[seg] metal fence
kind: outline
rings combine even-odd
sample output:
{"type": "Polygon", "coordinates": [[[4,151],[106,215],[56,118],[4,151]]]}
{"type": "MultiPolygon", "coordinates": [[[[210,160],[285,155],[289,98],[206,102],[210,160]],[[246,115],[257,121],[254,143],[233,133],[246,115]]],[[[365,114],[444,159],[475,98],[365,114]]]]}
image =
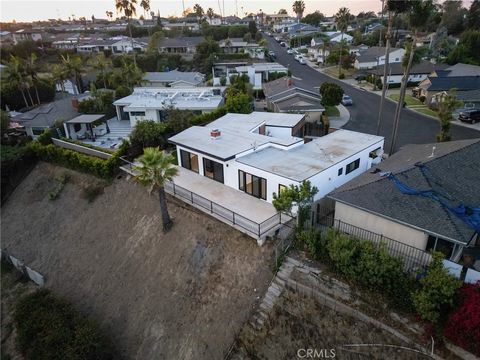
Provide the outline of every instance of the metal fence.
{"type": "Polygon", "coordinates": [[[360,240],[370,241],[377,246],[384,246],[390,255],[401,258],[403,259],[405,270],[411,272],[424,268],[431,262],[431,256],[429,253],[417,248],[384,236],[347,223],[339,220],[334,220],[333,223],[332,228],[343,233],[360,240]]]}
{"type": "Polygon", "coordinates": [[[250,233],[256,236],[261,237],[281,223],[282,219],[281,213],[276,213],[271,217],[260,223],[258,223],[239,214],[225,207],[180,186],[172,182],[167,182],[165,185],[165,191],[185,201],[201,208],[206,212],[219,216],[226,222],[240,227],[250,233]]]}

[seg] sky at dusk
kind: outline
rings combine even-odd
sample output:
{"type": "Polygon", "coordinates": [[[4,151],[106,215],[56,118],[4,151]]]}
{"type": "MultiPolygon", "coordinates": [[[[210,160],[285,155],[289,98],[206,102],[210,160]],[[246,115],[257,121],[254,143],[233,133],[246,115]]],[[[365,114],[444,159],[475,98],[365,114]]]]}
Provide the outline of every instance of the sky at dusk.
{"type": "MultiPolygon", "coordinates": [[[[30,0],[1,0],[0,21],[15,21],[20,22],[24,21],[45,20],[51,18],[61,18],[65,20],[73,14],[77,18],[84,16],[89,19],[93,15],[97,18],[106,18],[105,11],[115,11],[114,0],[99,0],[95,1],[85,0],[64,0],[60,1],[30,0]]],[[[318,10],[328,16],[332,15],[342,6],[348,7],[353,15],[363,11],[373,11],[377,12],[381,10],[381,0],[345,0],[341,1],[325,0],[305,0],[306,8],[305,14],[318,10]]],[[[244,12],[257,12],[261,9],[267,13],[276,13],[279,9],[284,8],[292,15],[292,0],[288,1],[278,0],[237,0],[239,17],[244,12]]],[[[182,0],[151,0],[151,10],[160,12],[161,16],[167,17],[171,15],[180,16],[182,12],[182,0]]],[[[218,0],[185,0],[185,8],[192,8],[198,2],[205,10],[211,6],[216,13],[220,13],[218,0]]],[[[236,13],[235,0],[220,0],[221,5],[225,4],[225,14],[232,15],[236,13]]],[[[470,6],[471,0],[463,1],[466,7],[470,6]]],[[[143,15],[142,10],[137,10],[137,16],[143,15]]]]}

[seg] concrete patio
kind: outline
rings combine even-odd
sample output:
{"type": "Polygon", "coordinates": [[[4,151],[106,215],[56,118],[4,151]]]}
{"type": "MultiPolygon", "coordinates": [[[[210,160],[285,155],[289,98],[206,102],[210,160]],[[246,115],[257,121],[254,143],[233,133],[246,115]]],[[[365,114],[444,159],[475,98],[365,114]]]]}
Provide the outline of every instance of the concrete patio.
{"type": "MultiPolygon", "coordinates": [[[[178,175],[174,177],[174,181],[165,185],[166,192],[195,207],[257,240],[259,245],[263,245],[267,236],[271,236],[284,224],[291,220],[289,216],[278,213],[272,204],[249,195],[240,191],[181,167],[177,167],[178,171],[178,175]]],[[[135,175],[135,171],[131,166],[135,164],[129,164],[120,167],[125,171],[131,175],[135,175]]]]}
{"type": "Polygon", "coordinates": [[[93,141],[89,139],[81,140],[86,144],[92,145],[105,148],[109,148],[114,149],[121,145],[124,139],[128,139],[129,136],[133,129],[132,128],[129,121],[121,120],[119,122],[115,116],[114,118],[107,120],[108,125],[110,132],[98,137],[93,141]]]}

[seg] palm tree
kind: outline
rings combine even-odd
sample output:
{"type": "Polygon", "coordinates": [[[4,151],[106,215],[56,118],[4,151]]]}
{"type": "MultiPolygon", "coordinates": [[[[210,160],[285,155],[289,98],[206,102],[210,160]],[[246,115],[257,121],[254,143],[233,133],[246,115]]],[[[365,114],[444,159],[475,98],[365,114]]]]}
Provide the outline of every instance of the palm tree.
{"type": "MultiPolygon", "coordinates": [[[[133,53],[133,60],[136,65],[136,55],[134,49],[133,38],[131,24],[131,19],[136,13],[136,5],[138,0],[115,0],[115,6],[118,12],[122,12],[127,18],[129,33],[131,41],[131,45],[133,53]]],[[[141,0],[140,6],[147,11],[150,7],[150,0],[141,0]]]]}
{"type": "Polygon", "coordinates": [[[29,58],[27,58],[24,62],[26,75],[29,76],[29,79],[34,88],[37,100],[37,103],[40,105],[41,102],[39,96],[38,89],[38,85],[39,81],[37,69],[38,69],[37,64],[36,65],[37,56],[35,53],[31,53],[29,58]]]}
{"type": "Polygon", "coordinates": [[[213,9],[210,7],[209,9],[208,7],[206,14],[210,21],[211,24],[213,17],[214,19],[215,14],[213,9]]]}
{"type": "Polygon", "coordinates": [[[69,79],[74,81],[73,89],[76,96],[80,90],[81,91],[82,87],[80,82],[80,78],[83,67],[81,59],[78,57],[70,57],[68,53],[67,56],[61,55],[62,65],[64,66],[65,72],[68,78],[69,79]]]}
{"type": "Polygon", "coordinates": [[[335,18],[337,29],[341,31],[340,51],[339,60],[339,76],[341,75],[342,71],[342,62],[344,41],[343,40],[344,34],[347,30],[349,21],[351,16],[349,9],[345,7],[341,7],[335,16],[335,18]]]}
{"type": "Polygon", "coordinates": [[[204,10],[203,9],[199,4],[195,4],[193,8],[195,14],[197,18],[198,23],[200,23],[202,19],[204,14],[204,10]]]}
{"type": "Polygon", "coordinates": [[[127,62],[128,61],[123,60],[121,68],[120,67],[122,77],[125,81],[126,82],[128,87],[132,90],[134,86],[140,82],[143,76],[143,74],[136,64],[127,62]]]}
{"type": "Polygon", "coordinates": [[[26,107],[28,108],[30,106],[27,100],[25,93],[25,81],[24,70],[21,63],[20,59],[12,55],[11,56],[6,69],[6,73],[3,81],[11,84],[16,86],[21,93],[26,107]]]}
{"type": "Polygon", "coordinates": [[[167,206],[165,189],[164,186],[167,181],[172,181],[173,177],[178,174],[178,169],[173,166],[174,158],[172,155],[168,155],[163,151],[158,148],[145,148],[142,156],[138,160],[140,164],[139,166],[135,166],[135,170],[139,173],[135,177],[140,184],[150,187],[150,194],[154,189],[158,189],[160,208],[164,232],[167,232],[172,226],[172,221],[169,215],[167,206]]]}
{"type": "Polygon", "coordinates": [[[56,83],[60,85],[62,92],[63,96],[66,93],[65,88],[65,81],[69,79],[66,69],[63,65],[56,64],[52,67],[51,71],[53,78],[56,83]]]}
{"type": "Polygon", "coordinates": [[[376,134],[379,135],[381,130],[381,124],[383,113],[383,108],[386,95],[387,84],[387,80],[389,64],[389,58],[391,34],[392,30],[393,17],[405,12],[408,8],[409,4],[409,0],[387,0],[386,8],[388,13],[388,23],[386,35],[385,56],[384,70],[383,74],[382,93],[380,104],[379,113],[377,123],[377,127],[376,134]]]}
{"type": "Polygon", "coordinates": [[[452,112],[463,104],[462,102],[457,99],[455,90],[451,89],[448,93],[441,93],[436,95],[435,98],[437,106],[439,118],[440,118],[440,131],[437,135],[437,142],[443,142],[450,141],[451,139],[450,132],[449,134],[452,118],[453,120],[452,112]]]}
{"type": "Polygon", "coordinates": [[[110,18],[110,22],[113,18],[113,12],[111,11],[106,11],[106,15],[109,20],[110,18]]]}
{"type": "MultiPolygon", "coordinates": [[[[305,4],[303,0],[298,0],[293,3],[292,8],[293,12],[297,15],[297,22],[300,22],[300,20],[303,16],[303,14],[305,10],[305,4]]],[[[286,9],[285,12],[286,14],[286,9]]]]}
{"type": "Polygon", "coordinates": [[[104,53],[99,53],[93,60],[93,68],[99,72],[102,76],[104,88],[107,89],[106,72],[110,69],[112,64],[110,59],[105,56],[104,53]]]}
{"type": "Polygon", "coordinates": [[[404,68],[404,73],[401,82],[399,101],[398,101],[394,118],[392,135],[389,156],[395,151],[398,129],[402,110],[404,105],[406,89],[407,86],[411,68],[413,64],[416,53],[416,46],[418,30],[426,25],[433,12],[434,6],[432,0],[410,0],[410,5],[408,13],[408,18],[410,27],[413,31],[414,35],[410,45],[407,45],[407,51],[403,62],[404,68]]]}

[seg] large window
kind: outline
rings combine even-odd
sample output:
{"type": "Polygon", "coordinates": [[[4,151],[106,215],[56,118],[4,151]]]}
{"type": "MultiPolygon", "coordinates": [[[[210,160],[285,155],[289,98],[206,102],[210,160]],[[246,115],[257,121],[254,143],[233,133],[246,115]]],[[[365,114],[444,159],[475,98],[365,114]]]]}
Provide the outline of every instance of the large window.
{"type": "Polygon", "coordinates": [[[33,135],[37,136],[38,135],[42,135],[40,134],[44,133],[47,128],[38,128],[32,127],[32,131],[33,135]]]}
{"type": "Polygon", "coordinates": [[[224,182],[223,165],[223,164],[214,161],[209,159],[204,158],[203,160],[204,174],[205,176],[222,183],[224,182]]]}
{"type": "Polygon", "coordinates": [[[185,168],[193,171],[198,173],[199,171],[198,156],[195,154],[193,154],[183,150],[180,150],[181,160],[181,166],[185,168]]]}
{"type": "Polygon", "coordinates": [[[359,158],[351,163],[349,163],[346,167],[346,171],[345,173],[346,175],[355,170],[359,168],[360,160],[359,158]]]}
{"type": "Polygon", "coordinates": [[[429,235],[428,237],[426,249],[427,252],[433,251],[437,251],[441,252],[445,255],[446,259],[450,259],[451,256],[453,252],[454,247],[453,243],[437,237],[432,235],[429,235]]]}
{"type": "Polygon", "coordinates": [[[239,169],[239,189],[251,195],[261,199],[266,200],[266,190],[267,188],[266,179],[258,177],[254,175],[245,172],[239,169]]]}
{"type": "Polygon", "coordinates": [[[140,116],[144,117],[145,116],[145,112],[143,111],[131,111],[130,114],[132,116],[140,116]]]}

